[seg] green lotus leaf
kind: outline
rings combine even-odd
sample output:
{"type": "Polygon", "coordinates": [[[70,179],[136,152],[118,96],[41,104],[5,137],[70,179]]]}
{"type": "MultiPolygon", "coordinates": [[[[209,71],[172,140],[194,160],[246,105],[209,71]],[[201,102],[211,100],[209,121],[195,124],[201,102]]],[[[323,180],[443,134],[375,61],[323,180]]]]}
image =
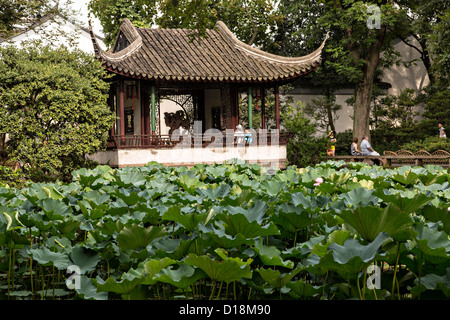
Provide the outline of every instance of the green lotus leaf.
{"type": "Polygon", "coordinates": [[[255,244],[254,248],[260,259],[263,264],[267,266],[280,266],[292,269],[294,268],[294,262],[290,260],[284,260],[281,256],[281,251],[276,248],[277,247],[271,246],[266,246],[260,241],[255,244]]]}
{"type": "Polygon", "coordinates": [[[286,283],[286,287],[292,290],[288,293],[292,296],[297,299],[299,298],[306,297],[312,297],[316,295],[321,292],[322,288],[319,286],[314,286],[310,284],[306,283],[302,280],[300,278],[300,280],[293,282],[291,281],[286,283]]]}
{"type": "Polygon", "coordinates": [[[242,206],[227,206],[225,210],[231,215],[238,214],[244,215],[249,222],[251,222],[255,221],[261,224],[266,216],[266,213],[267,205],[264,201],[258,200],[256,201],[255,201],[253,206],[244,207],[242,206]]]}
{"type": "Polygon", "coordinates": [[[151,226],[147,228],[141,226],[136,224],[132,224],[130,225],[126,225],[119,233],[116,238],[119,247],[123,250],[134,250],[143,249],[147,247],[152,241],[165,235],[166,231],[165,227],[161,226],[159,227],[155,226],[151,226]]]}
{"type": "Polygon", "coordinates": [[[56,200],[60,200],[60,199],[64,198],[63,194],[59,191],[53,186],[43,186],[42,188],[49,198],[56,200]]]}
{"type": "Polygon", "coordinates": [[[229,169],[225,166],[206,166],[205,169],[205,173],[210,175],[214,178],[220,178],[225,176],[225,172],[229,169]]]}
{"type": "Polygon", "coordinates": [[[32,257],[36,261],[40,264],[45,266],[49,266],[53,265],[60,270],[65,270],[71,263],[68,255],[57,252],[52,251],[46,247],[36,249],[28,249],[27,251],[32,257]]]}
{"type": "Polygon", "coordinates": [[[252,245],[255,241],[246,238],[240,233],[238,233],[234,236],[227,234],[222,224],[219,228],[214,228],[211,223],[206,227],[202,222],[199,226],[199,230],[203,233],[208,235],[209,239],[213,240],[217,247],[228,249],[229,248],[235,248],[245,244],[248,245],[252,245]]]}
{"type": "Polygon", "coordinates": [[[81,247],[74,247],[69,255],[69,257],[75,266],[76,264],[80,269],[80,273],[83,274],[93,271],[96,267],[99,261],[100,261],[100,257],[98,253],[92,250],[81,247]]]}
{"type": "Polygon", "coordinates": [[[191,253],[186,257],[185,262],[187,264],[202,269],[210,279],[217,282],[221,282],[230,283],[234,281],[238,281],[242,278],[252,278],[252,271],[247,263],[243,266],[233,260],[218,261],[213,259],[208,255],[203,255],[199,256],[195,254],[191,253]]]}
{"type": "Polygon", "coordinates": [[[92,190],[83,194],[83,199],[88,202],[91,206],[93,208],[109,202],[111,198],[109,194],[107,193],[101,193],[97,190],[92,190]]]}
{"type": "Polygon", "coordinates": [[[374,241],[377,236],[382,232],[389,234],[394,240],[403,241],[411,238],[413,232],[412,227],[413,221],[410,215],[400,211],[394,205],[389,205],[384,208],[370,206],[362,207],[358,207],[352,210],[344,210],[336,214],[350,225],[365,239],[369,241],[374,241]]]}
{"type": "Polygon", "coordinates": [[[19,229],[24,227],[24,226],[20,220],[19,217],[19,213],[18,211],[8,212],[3,211],[3,215],[6,221],[6,231],[10,231],[19,229]]]}
{"type": "Polygon", "coordinates": [[[113,277],[109,277],[105,282],[100,279],[93,279],[93,285],[97,288],[97,292],[113,292],[119,294],[129,294],[138,286],[143,283],[145,279],[143,274],[144,273],[140,272],[131,271],[123,275],[123,279],[121,280],[114,279],[113,277]]]}
{"type": "Polygon", "coordinates": [[[55,200],[51,198],[48,198],[41,201],[40,202],[40,206],[48,218],[54,220],[64,220],[67,214],[72,212],[72,208],[60,200],[55,200]]]}
{"type": "Polygon", "coordinates": [[[273,180],[265,180],[261,182],[259,186],[261,190],[265,192],[268,196],[274,197],[278,195],[286,186],[286,183],[281,181],[273,180]]]}
{"type": "Polygon", "coordinates": [[[298,259],[310,254],[315,246],[320,243],[325,239],[325,235],[319,235],[321,236],[312,237],[307,241],[306,242],[298,243],[293,247],[288,248],[282,251],[283,256],[287,258],[294,257],[298,259]]]}
{"type": "Polygon", "coordinates": [[[441,184],[447,181],[447,176],[442,172],[437,173],[428,171],[420,174],[419,173],[418,178],[425,186],[429,186],[433,184],[441,184]]]}
{"type": "Polygon", "coordinates": [[[423,254],[424,259],[435,265],[447,263],[450,259],[450,242],[447,233],[430,228],[422,223],[417,226],[417,230],[418,234],[415,240],[417,246],[423,254]]]}
{"type": "Polygon", "coordinates": [[[132,190],[125,188],[119,188],[114,194],[114,196],[121,199],[125,202],[127,206],[131,206],[135,205],[140,202],[146,202],[146,199],[140,195],[141,194],[135,191],[136,190],[132,190]]]}
{"type": "Polygon", "coordinates": [[[166,220],[173,221],[180,223],[188,231],[192,232],[198,225],[201,221],[205,220],[206,214],[204,213],[199,213],[195,210],[189,210],[192,212],[182,212],[190,209],[188,208],[176,206],[171,206],[173,207],[168,208],[166,212],[162,216],[162,220],[166,220]]]}
{"type": "Polygon", "coordinates": [[[113,174],[115,181],[116,186],[123,188],[127,188],[132,187],[140,188],[142,186],[146,183],[146,176],[144,172],[140,172],[136,170],[130,169],[128,170],[116,170],[113,174]]]}
{"type": "Polygon", "coordinates": [[[79,297],[85,300],[107,300],[108,298],[108,293],[106,292],[99,292],[97,291],[97,287],[94,285],[93,280],[89,278],[85,275],[81,275],[80,278],[80,286],[81,287],[73,289],[78,293],[79,297]]]}
{"type": "Polygon", "coordinates": [[[311,225],[311,216],[310,212],[306,210],[301,206],[294,206],[287,203],[283,203],[278,206],[276,215],[272,216],[272,221],[281,227],[282,227],[293,233],[306,228],[311,225]]]}
{"type": "Polygon", "coordinates": [[[76,220],[70,219],[68,219],[63,221],[55,222],[55,227],[61,235],[65,236],[65,237],[73,239],[76,237],[76,233],[79,228],[80,228],[81,224],[81,222],[76,220]]]}
{"type": "Polygon", "coordinates": [[[416,297],[427,290],[436,291],[441,291],[446,299],[450,298],[450,268],[447,268],[447,273],[441,276],[433,273],[430,273],[420,278],[416,278],[414,281],[415,287],[411,288],[411,293],[416,297]]]}
{"type": "Polygon", "coordinates": [[[161,270],[169,266],[170,265],[177,263],[177,260],[172,259],[167,257],[165,257],[161,259],[156,259],[148,260],[143,263],[144,272],[145,276],[145,280],[142,284],[148,285],[152,285],[158,282],[159,281],[155,277],[161,270]]]}
{"type": "Polygon", "coordinates": [[[282,273],[278,270],[261,268],[255,269],[267,283],[272,286],[278,289],[280,289],[284,287],[290,282],[293,277],[303,270],[303,268],[302,267],[298,267],[290,272],[291,273],[282,273]]]}
{"type": "Polygon", "coordinates": [[[186,174],[182,174],[184,175],[179,176],[178,181],[179,185],[187,192],[191,194],[194,194],[196,189],[201,188],[205,185],[199,179],[195,177],[191,177],[186,174]]]}
{"type": "Polygon", "coordinates": [[[230,185],[226,184],[222,184],[215,188],[199,189],[197,189],[197,192],[200,196],[205,197],[211,200],[217,200],[223,198],[229,194],[231,189],[230,185]]]}
{"type": "Polygon", "coordinates": [[[418,174],[411,170],[407,170],[403,173],[399,168],[399,171],[395,174],[391,176],[392,180],[401,184],[405,186],[409,186],[415,184],[418,180],[418,174]]]}
{"type": "Polygon", "coordinates": [[[48,198],[48,194],[43,189],[41,184],[39,183],[34,183],[24,190],[22,194],[34,205],[37,205],[39,201],[48,198]]]}
{"type": "Polygon", "coordinates": [[[278,229],[271,221],[265,225],[261,225],[258,221],[254,220],[250,223],[246,215],[239,213],[230,214],[224,213],[219,213],[216,217],[220,219],[224,222],[224,228],[226,233],[234,237],[240,234],[247,239],[252,239],[261,236],[275,235],[280,233],[278,229]]]}
{"type": "Polygon", "coordinates": [[[354,207],[359,206],[357,207],[374,206],[378,204],[378,198],[372,195],[374,190],[369,190],[365,188],[361,187],[360,188],[356,188],[346,193],[340,195],[339,198],[344,200],[345,205],[349,207],[354,207]]]}
{"type": "Polygon", "coordinates": [[[422,193],[416,193],[411,197],[406,196],[402,193],[398,193],[392,194],[385,190],[377,190],[373,193],[379,198],[382,199],[385,203],[394,205],[404,212],[409,214],[414,213],[422,207],[431,201],[435,197],[428,196],[422,193]]]}
{"type": "Polygon", "coordinates": [[[342,246],[336,243],[330,244],[328,248],[333,254],[333,260],[339,264],[338,271],[347,272],[352,274],[356,274],[364,269],[378,257],[376,256],[381,256],[378,252],[384,241],[389,237],[388,234],[381,232],[369,245],[361,245],[357,239],[348,239],[342,246]]]}
{"type": "Polygon", "coordinates": [[[421,212],[424,218],[432,222],[437,222],[435,223],[441,222],[443,231],[444,231],[448,234],[450,234],[450,215],[448,209],[449,205],[446,203],[441,203],[440,205],[436,206],[431,203],[428,204],[422,207],[421,212]]]}
{"type": "Polygon", "coordinates": [[[177,260],[180,260],[186,256],[191,246],[195,241],[191,239],[183,240],[179,238],[174,239],[170,238],[163,238],[153,243],[153,247],[156,248],[154,253],[155,257],[161,258],[166,257],[177,260]]]}
{"type": "Polygon", "coordinates": [[[176,287],[184,290],[196,282],[200,279],[206,277],[206,275],[201,269],[192,267],[192,266],[186,264],[182,264],[175,270],[173,265],[161,270],[155,277],[158,281],[170,284],[176,287]]]}

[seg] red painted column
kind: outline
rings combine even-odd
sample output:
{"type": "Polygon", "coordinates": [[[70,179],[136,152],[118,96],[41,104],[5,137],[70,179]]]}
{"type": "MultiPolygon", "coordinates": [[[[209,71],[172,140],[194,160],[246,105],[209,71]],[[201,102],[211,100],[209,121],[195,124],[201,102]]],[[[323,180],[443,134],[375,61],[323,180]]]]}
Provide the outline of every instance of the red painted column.
{"type": "Polygon", "coordinates": [[[266,129],[265,118],[265,89],[263,88],[261,88],[261,129],[266,129]]]}
{"type": "Polygon", "coordinates": [[[280,129],[280,111],[279,106],[280,108],[279,93],[279,89],[278,85],[275,85],[274,91],[275,99],[275,107],[276,125],[276,129],[280,129]]]}
{"type": "MultiPolygon", "coordinates": [[[[125,136],[125,94],[124,81],[121,81],[119,88],[119,107],[120,127],[120,134],[122,137],[125,136]]],[[[119,140],[120,146],[122,143],[123,142],[119,140]]]]}

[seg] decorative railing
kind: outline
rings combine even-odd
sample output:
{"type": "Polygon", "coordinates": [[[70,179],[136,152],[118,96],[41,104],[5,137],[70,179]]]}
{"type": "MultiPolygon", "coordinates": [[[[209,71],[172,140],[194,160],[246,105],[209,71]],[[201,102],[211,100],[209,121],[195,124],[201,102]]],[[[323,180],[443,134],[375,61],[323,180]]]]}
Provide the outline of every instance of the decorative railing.
{"type": "Polygon", "coordinates": [[[242,146],[282,145],[286,145],[291,137],[292,133],[288,132],[282,132],[278,133],[270,132],[266,134],[255,133],[243,135],[237,134],[227,135],[224,132],[223,136],[216,134],[215,135],[209,134],[175,135],[170,136],[166,135],[117,135],[109,137],[107,143],[107,149],[151,148],[173,148],[182,144],[183,147],[219,147],[242,146]]]}

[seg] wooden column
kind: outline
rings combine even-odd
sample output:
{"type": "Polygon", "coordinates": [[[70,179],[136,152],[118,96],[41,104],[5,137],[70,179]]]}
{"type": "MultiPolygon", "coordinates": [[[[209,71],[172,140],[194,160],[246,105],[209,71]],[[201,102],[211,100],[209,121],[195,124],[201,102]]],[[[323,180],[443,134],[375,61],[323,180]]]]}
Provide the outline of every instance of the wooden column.
{"type": "Polygon", "coordinates": [[[252,94],[252,89],[250,86],[248,89],[248,114],[249,124],[248,122],[249,129],[252,129],[252,117],[253,117],[252,113],[253,109],[252,94]]]}
{"type": "MultiPolygon", "coordinates": [[[[120,83],[119,88],[119,108],[120,126],[120,136],[125,136],[125,85],[123,79],[120,83]]],[[[123,142],[120,138],[119,141],[120,146],[123,142]]]]}
{"type": "Polygon", "coordinates": [[[153,135],[156,131],[156,90],[155,85],[151,85],[150,101],[151,109],[151,129],[153,135]]]}
{"type": "Polygon", "coordinates": [[[263,88],[261,88],[261,129],[266,129],[265,120],[265,89],[263,88]]]}
{"type": "MultiPolygon", "coordinates": [[[[109,97],[110,111],[116,116],[117,116],[116,112],[115,103],[117,96],[117,88],[113,85],[110,91],[109,97]]],[[[110,131],[110,136],[114,136],[116,133],[115,134],[116,121],[111,128],[110,131]]]]}
{"type": "Polygon", "coordinates": [[[279,106],[280,108],[279,93],[279,89],[278,85],[275,85],[274,91],[275,99],[275,111],[276,125],[276,129],[280,130],[280,111],[279,106]]]}

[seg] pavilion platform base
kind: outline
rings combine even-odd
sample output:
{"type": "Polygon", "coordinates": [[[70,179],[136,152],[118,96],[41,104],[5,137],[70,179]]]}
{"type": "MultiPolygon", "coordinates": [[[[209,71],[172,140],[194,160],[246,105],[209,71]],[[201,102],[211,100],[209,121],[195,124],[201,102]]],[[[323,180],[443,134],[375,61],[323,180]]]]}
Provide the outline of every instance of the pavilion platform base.
{"type": "Polygon", "coordinates": [[[143,148],[121,149],[101,151],[89,157],[101,164],[107,164],[112,167],[117,168],[132,166],[145,166],[150,162],[155,161],[166,166],[184,166],[191,167],[197,164],[221,164],[234,159],[239,159],[247,162],[251,164],[258,164],[262,166],[277,169],[286,169],[286,155],[287,157],[286,145],[281,145],[275,146],[267,145],[265,146],[222,147],[190,148],[168,148],[164,149],[154,148],[143,148]]]}

